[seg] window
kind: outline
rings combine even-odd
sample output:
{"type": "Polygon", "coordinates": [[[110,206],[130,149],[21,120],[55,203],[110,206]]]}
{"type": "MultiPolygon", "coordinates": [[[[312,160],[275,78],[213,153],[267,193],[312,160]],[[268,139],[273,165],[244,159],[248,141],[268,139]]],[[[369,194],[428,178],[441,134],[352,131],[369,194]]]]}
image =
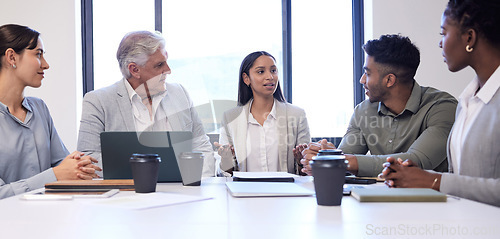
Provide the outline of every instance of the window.
{"type": "MultiPolygon", "coordinates": [[[[344,134],[353,109],[355,95],[357,100],[360,94],[353,82],[353,54],[352,14],[353,3],[362,4],[362,0],[344,1],[314,0],[309,1],[293,0],[256,0],[252,1],[216,0],[209,1],[203,0],[182,1],[174,0],[148,0],[144,1],[128,0],[96,1],[82,0],[83,11],[90,6],[93,13],[93,31],[90,27],[93,38],[93,64],[87,64],[85,72],[93,72],[93,77],[88,73],[84,80],[93,81],[93,88],[98,89],[112,84],[122,78],[115,55],[119,42],[125,33],[136,30],[153,30],[159,18],[154,14],[161,14],[161,29],[165,38],[172,74],[167,77],[167,81],[181,83],[188,91],[204,124],[207,133],[218,131],[217,118],[224,110],[236,106],[239,67],[244,57],[251,52],[261,50],[269,52],[276,58],[280,75],[280,79],[285,95],[291,94],[289,101],[306,110],[312,137],[340,137],[344,134]],[[285,49],[288,55],[291,51],[292,62],[284,62],[284,42],[288,45],[290,40],[292,49],[285,49]],[[287,20],[283,21],[283,13],[291,14],[291,21],[287,20]],[[224,107],[217,109],[215,102],[224,102],[224,107]],[[283,75],[288,75],[293,66],[291,77],[285,80],[283,75]],[[291,37],[289,30],[283,30],[284,25],[291,26],[291,37]],[[161,2],[161,12],[154,8],[161,2]],[[291,4],[291,10],[281,7],[285,5],[291,4]],[[291,87],[285,88],[284,80],[291,87]]],[[[88,20],[83,15],[84,25],[88,20]]]]}
{"type": "Polygon", "coordinates": [[[236,102],[237,96],[240,65],[245,56],[252,52],[263,50],[268,52],[276,58],[279,72],[283,69],[282,61],[281,2],[265,0],[240,1],[228,0],[195,0],[191,1],[163,0],[162,32],[166,39],[169,56],[168,62],[172,70],[169,81],[181,83],[188,91],[195,105],[203,105],[208,103],[212,100],[232,100],[236,102]]]}
{"type": "Polygon", "coordinates": [[[292,62],[293,66],[292,77],[292,86],[293,104],[305,109],[312,137],[341,137],[345,134],[353,109],[354,101],[353,92],[353,72],[352,7],[351,1],[309,0],[311,1],[292,0],[292,62]]]}
{"type": "Polygon", "coordinates": [[[94,77],[94,89],[97,89],[108,86],[123,78],[116,58],[116,54],[120,41],[126,33],[136,30],[147,30],[154,31],[154,14],[150,14],[154,11],[154,0],[142,0],[139,5],[137,0],[109,0],[105,1],[93,1],[93,27],[94,77]]]}

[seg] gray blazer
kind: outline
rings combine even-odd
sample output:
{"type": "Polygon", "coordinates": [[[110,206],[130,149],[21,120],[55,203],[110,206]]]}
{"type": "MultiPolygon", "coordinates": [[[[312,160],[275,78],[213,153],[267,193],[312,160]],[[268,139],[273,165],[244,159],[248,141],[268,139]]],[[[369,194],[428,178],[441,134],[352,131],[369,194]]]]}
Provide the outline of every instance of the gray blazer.
{"type": "MultiPolygon", "coordinates": [[[[310,142],[310,134],[306,116],[304,110],[291,104],[276,101],[276,114],[279,136],[278,143],[279,171],[282,171],[296,174],[298,173],[292,149],[299,144],[310,142]]],[[[239,171],[246,171],[247,150],[246,146],[247,138],[248,118],[250,102],[245,105],[233,108],[225,112],[222,119],[222,123],[221,133],[219,141],[222,143],[228,143],[234,146],[235,154],[238,164],[239,171]]]]}
{"type": "MultiPolygon", "coordinates": [[[[84,97],[82,111],[82,116],[78,139],[78,150],[94,157],[99,160],[99,166],[102,166],[101,159],[100,133],[104,131],[135,131],[135,125],[133,117],[132,106],[125,84],[125,80],[121,80],[110,86],[87,93],[84,97]]],[[[204,152],[205,160],[203,170],[203,176],[215,176],[215,159],[213,154],[213,150],[208,137],[205,133],[201,122],[194,108],[191,100],[185,89],[180,84],[172,83],[166,83],[166,89],[167,93],[159,105],[165,110],[169,123],[174,131],[191,131],[193,134],[193,150],[204,152]]]]}
{"type": "MultiPolygon", "coordinates": [[[[441,192],[497,206],[500,206],[500,107],[500,89],[487,104],[483,106],[480,113],[475,120],[467,136],[466,147],[461,148],[461,159],[460,172],[454,172],[451,161],[449,161],[450,172],[454,173],[443,174],[440,187],[441,192]]],[[[450,140],[452,133],[448,140],[448,159],[450,159],[450,140]]],[[[460,103],[457,108],[457,117],[462,109],[460,103]]]]}

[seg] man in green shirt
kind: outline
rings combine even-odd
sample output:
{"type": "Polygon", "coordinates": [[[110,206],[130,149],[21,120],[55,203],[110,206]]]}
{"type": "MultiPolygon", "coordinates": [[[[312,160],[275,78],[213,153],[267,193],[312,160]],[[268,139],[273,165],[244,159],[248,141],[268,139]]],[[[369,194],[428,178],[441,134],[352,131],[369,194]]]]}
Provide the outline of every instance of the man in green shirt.
{"type": "MultiPolygon", "coordinates": [[[[364,67],[365,72],[360,80],[369,98],[356,106],[346,133],[338,147],[344,151],[349,162],[347,170],[358,176],[377,176],[383,169],[382,165],[389,156],[396,158],[410,159],[423,169],[429,169],[439,171],[447,171],[446,148],[446,141],[454,121],[457,100],[448,93],[429,87],[422,87],[414,79],[420,60],[419,50],[408,38],[398,35],[383,35],[378,39],[369,41],[363,46],[366,56],[364,67]]],[[[323,140],[316,143],[312,143],[302,152],[304,157],[301,162],[304,164],[303,173],[312,174],[309,162],[317,153],[319,149],[334,147],[330,144],[323,140]]]]}

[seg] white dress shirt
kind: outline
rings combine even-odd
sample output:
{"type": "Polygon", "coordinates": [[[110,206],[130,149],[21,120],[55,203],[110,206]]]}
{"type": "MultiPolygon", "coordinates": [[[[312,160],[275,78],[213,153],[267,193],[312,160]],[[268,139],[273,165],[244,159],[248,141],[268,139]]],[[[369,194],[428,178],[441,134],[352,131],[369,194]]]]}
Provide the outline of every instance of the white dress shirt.
{"type": "Polygon", "coordinates": [[[166,113],[162,107],[159,107],[160,103],[167,93],[166,91],[159,94],[153,95],[152,100],[152,111],[151,116],[147,106],[143,103],[141,98],[133,88],[127,80],[125,80],[125,85],[130,99],[132,103],[132,109],[134,117],[134,121],[137,131],[173,131],[166,117],[166,113]],[[157,122],[157,124],[154,123],[157,122]]]}
{"type": "MultiPolygon", "coordinates": [[[[262,125],[261,126],[249,111],[248,118],[247,141],[247,172],[261,172],[275,172],[279,170],[278,153],[278,134],[276,114],[276,108],[275,110],[276,101],[274,103],[271,111],[262,125]]],[[[252,101],[248,110],[250,111],[253,101],[252,101]]]]}
{"type": "Polygon", "coordinates": [[[459,98],[459,103],[462,108],[461,112],[456,118],[453,130],[451,133],[450,142],[450,153],[453,171],[459,174],[460,170],[461,154],[461,148],[466,147],[467,141],[467,135],[476,118],[479,114],[483,106],[489,102],[500,87],[500,70],[497,69],[481,89],[479,89],[479,82],[477,77],[469,83],[462,93],[459,98]]]}

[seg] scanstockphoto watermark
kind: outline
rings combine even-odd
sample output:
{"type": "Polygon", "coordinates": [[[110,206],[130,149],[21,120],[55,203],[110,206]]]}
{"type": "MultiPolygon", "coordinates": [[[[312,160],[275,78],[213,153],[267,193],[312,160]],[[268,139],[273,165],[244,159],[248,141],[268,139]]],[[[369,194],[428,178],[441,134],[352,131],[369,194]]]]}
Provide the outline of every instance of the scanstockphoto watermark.
{"type": "Polygon", "coordinates": [[[376,237],[383,236],[419,236],[417,237],[426,236],[460,236],[458,237],[467,236],[483,236],[500,235],[500,228],[490,225],[477,225],[471,226],[456,224],[450,224],[436,223],[434,224],[422,224],[418,225],[408,224],[384,225],[367,224],[365,228],[365,234],[368,236],[372,236],[376,237]]]}

